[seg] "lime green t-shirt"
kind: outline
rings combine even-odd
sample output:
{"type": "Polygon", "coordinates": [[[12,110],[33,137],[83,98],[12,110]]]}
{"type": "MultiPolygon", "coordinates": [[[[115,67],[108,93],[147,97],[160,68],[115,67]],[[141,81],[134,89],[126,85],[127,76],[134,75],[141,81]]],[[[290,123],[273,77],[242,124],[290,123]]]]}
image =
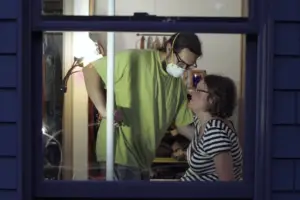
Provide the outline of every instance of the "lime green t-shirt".
{"type": "MultiPolygon", "coordinates": [[[[155,156],[156,150],[168,128],[174,121],[177,127],[189,125],[193,120],[193,113],[187,108],[186,88],[183,83],[182,79],[170,76],[163,68],[160,59],[158,51],[148,50],[128,50],[116,54],[115,59],[115,72],[114,76],[115,86],[115,101],[116,109],[121,110],[124,118],[121,126],[115,129],[115,163],[128,166],[133,166],[145,169],[149,168],[155,156]]],[[[103,120],[98,131],[96,150],[98,161],[106,161],[106,120],[103,120]]],[[[104,57],[92,63],[98,73],[106,85],[107,79],[107,59],[104,57]]]]}

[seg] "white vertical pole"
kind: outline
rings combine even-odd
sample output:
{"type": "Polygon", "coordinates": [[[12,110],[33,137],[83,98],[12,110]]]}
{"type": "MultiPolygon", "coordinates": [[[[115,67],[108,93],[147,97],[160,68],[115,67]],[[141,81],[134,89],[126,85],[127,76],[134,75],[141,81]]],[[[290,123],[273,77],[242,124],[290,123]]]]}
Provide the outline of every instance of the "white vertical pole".
{"type": "MultiPolygon", "coordinates": [[[[107,117],[107,134],[106,139],[107,137],[106,146],[106,180],[108,181],[112,181],[114,177],[114,122],[114,70],[115,64],[114,60],[115,58],[115,33],[113,32],[108,32],[107,37],[108,37],[107,44],[107,97],[106,101],[107,117]]],[[[115,14],[115,0],[108,0],[108,15],[110,16],[114,16],[115,14]]]]}

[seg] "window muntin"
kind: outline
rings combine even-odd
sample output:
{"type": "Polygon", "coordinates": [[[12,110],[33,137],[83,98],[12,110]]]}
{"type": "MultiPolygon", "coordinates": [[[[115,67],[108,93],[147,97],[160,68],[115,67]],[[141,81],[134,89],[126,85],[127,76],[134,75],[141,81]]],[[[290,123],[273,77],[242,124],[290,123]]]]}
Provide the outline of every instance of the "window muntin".
{"type": "MultiPolygon", "coordinates": [[[[248,17],[248,0],[188,0],[183,3],[179,0],[166,0],[162,1],[154,0],[145,1],[131,0],[126,1],[116,1],[116,16],[131,16],[135,13],[148,13],[149,15],[166,16],[173,16],[184,17],[188,16],[197,17],[248,17]],[[127,6],[129,5],[135,5],[133,6],[127,6]]],[[[84,13],[77,14],[73,14],[68,12],[61,12],[65,9],[70,5],[74,6],[74,8],[78,7],[82,1],[74,0],[70,1],[56,0],[42,0],[42,14],[46,16],[53,15],[64,15],[68,16],[72,15],[76,16],[85,15],[84,13]]],[[[89,0],[89,9],[91,15],[100,16],[107,16],[107,10],[108,0],[89,0]]]]}

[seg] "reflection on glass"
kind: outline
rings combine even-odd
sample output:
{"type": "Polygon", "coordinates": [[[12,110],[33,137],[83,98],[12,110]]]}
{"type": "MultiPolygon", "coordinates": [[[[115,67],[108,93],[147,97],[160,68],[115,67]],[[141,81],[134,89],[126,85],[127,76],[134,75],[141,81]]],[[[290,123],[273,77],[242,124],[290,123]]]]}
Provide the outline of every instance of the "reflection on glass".
{"type": "MultiPolygon", "coordinates": [[[[97,110],[88,96],[82,68],[92,61],[99,60],[92,64],[103,78],[106,73],[106,65],[105,61],[107,33],[87,33],[83,32],[51,33],[46,32],[44,36],[44,47],[43,64],[44,80],[43,103],[44,107],[42,132],[44,145],[44,180],[105,180],[105,164],[106,141],[105,120],[97,110]]],[[[191,163],[200,158],[194,154],[200,149],[194,149],[195,141],[178,131],[173,120],[179,113],[175,113],[177,101],[176,95],[182,91],[176,91],[168,96],[169,101],[162,101],[163,98],[150,102],[153,96],[148,95],[155,90],[148,89],[146,94],[143,87],[149,87],[149,83],[153,80],[153,73],[136,70],[122,75],[127,81],[115,85],[116,91],[115,98],[117,107],[121,112],[124,118],[120,123],[120,127],[116,127],[115,169],[118,180],[178,181],[183,177],[189,181],[194,180],[211,181],[210,177],[205,179],[194,178],[189,175],[193,169],[199,173],[199,169],[191,168],[191,163]],[[164,117],[154,111],[159,109],[159,106],[164,106],[167,113],[164,117]],[[145,110],[136,114],[135,110],[145,110]],[[141,131],[131,131],[130,128],[136,129],[141,131]],[[140,128],[147,125],[147,130],[140,128]],[[147,165],[139,163],[140,159],[147,165]],[[156,123],[161,118],[161,124],[156,123]],[[146,131],[151,129],[156,131],[146,131]]],[[[180,58],[180,63],[193,63],[193,58],[197,63],[197,69],[193,69],[182,76],[182,81],[186,81],[185,86],[191,90],[192,100],[188,106],[196,111],[204,105],[200,97],[214,91],[197,84],[211,74],[221,74],[232,79],[237,90],[238,99],[243,102],[242,87],[243,56],[241,57],[243,50],[241,35],[209,34],[197,35],[205,48],[203,56],[198,60],[190,54],[178,54],[174,59],[180,58]],[[231,49],[231,51],[224,51],[224,49],[231,49]]],[[[144,53],[153,53],[153,55],[167,55],[163,50],[175,38],[173,33],[116,33],[116,53],[124,52],[135,52],[135,58],[144,53]]],[[[243,129],[240,125],[242,120],[239,116],[242,108],[238,105],[232,117],[228,118],[234,107],[218,113],[228,113],[220,118],[224,118],[232,136],[232,142],[236,145],[232,152],[235,167],[234,172],[234,180],[241,180],[242,155],[238,148],[239,138],[243,129]]],[[[162,75],[159,83],[166,81],[171,72],[167,70],[167,63],[161,63],[160,57],[155,57],[158,61],[153,63],[159,63],[162,75]]],[[[135,67],[125,59],[121,63],[128,66],[135,67]]],[[[169,94],[164,92],[175,88],[169,85],[167,90],[162,91],[163,96],[169,94]]],[[[221,79],[217,78],[215,82],[219,89],[221,79]]],[[[185,38],[179,35],[175,42],[179,42],[185,38]]],[[[212,159],[208,160],[210,166],[214,166],[212,159]]],[[[199,122],[195,120],[195,127],[199,128],[199,122]]],[[[221,88],[219,92],[223,95],[225,88],[221,88]]],[[[194,136],[195,133],[190,131],[189,135],[194,136]]],[[[98,83],[103,84],[106,80],[98,83]]]]}
{"type": "MultiPolygon", "coordinates": [[[[166,0],[162,1],[156,0],[127,0],[125,1],[116,1],[116,15],[124,15],[128,16],[140,12],[144,13],[148,13],[152,15],[165,16],[174,16],[215,17],[248,17],[248,0],[186,0],[184,5],[181,0],[166,0]],[[134,6],[127,6],[132,5],[134,6]]],[[[66,1],[60,0],[43,0],[43,14],[46,15],[89,15],[106,15],[108,14],[107,10],[108,0],[70,0],[66,1]],[[78,13],[70,12],[70,8],[75,4],[75,7],[82,8],[86,7],[89,8],[89,12],[82,12],[77,9],[78,13]]]]}
{"type": "Polygon", "coordinates": [[[44,145],[44,151],[45,155],[44,159],[45,171],[45,178],[53,180],[54,179],[61,179],[61,168],[52,166],[61,166],[63,157],[62,154],[62,121],[63,99],[63,94],[60,90],[62,77],[62,33],[48,33],[44,35],[43,47],[44,46],[43,64],[44,82],[43,103],[44,107],[43,120],[43,125],[42,129],[44,145]]]}

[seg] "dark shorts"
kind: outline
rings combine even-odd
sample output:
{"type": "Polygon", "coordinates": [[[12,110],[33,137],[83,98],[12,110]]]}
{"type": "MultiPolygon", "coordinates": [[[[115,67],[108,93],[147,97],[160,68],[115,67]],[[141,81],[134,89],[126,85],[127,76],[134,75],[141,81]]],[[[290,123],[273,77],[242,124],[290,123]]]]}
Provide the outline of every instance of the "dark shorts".
{"type": "MultiPolygon", "coordinates": [[[[142,171],[140,168],[115,164],[114,167],[114,180],[119,181],[127,181],[127,180],[131,181],[131,180],[135,181],[144,180],[149,181],[150,179],[150,175],[149,171],[142,171]]],[[[106,167],[105,163],[101,163],[100,165],[101,173],[104,177],[106,173],[106,167]]]]}

